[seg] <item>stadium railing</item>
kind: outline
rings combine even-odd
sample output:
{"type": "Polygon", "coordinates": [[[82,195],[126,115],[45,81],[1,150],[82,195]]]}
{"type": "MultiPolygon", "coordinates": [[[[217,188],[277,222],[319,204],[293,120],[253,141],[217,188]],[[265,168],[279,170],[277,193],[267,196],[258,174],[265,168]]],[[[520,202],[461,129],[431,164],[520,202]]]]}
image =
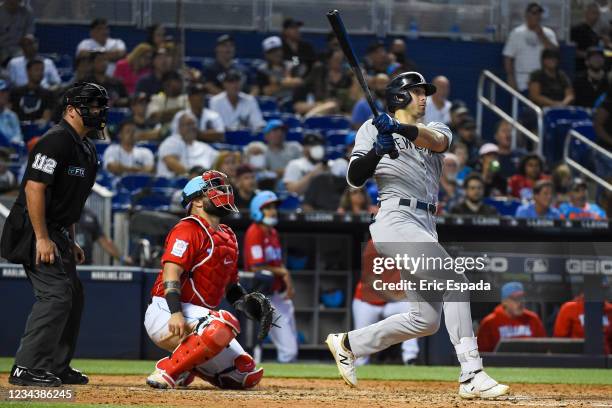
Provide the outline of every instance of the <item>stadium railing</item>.
{"type": "Polygon", "coordinates": [[[612,184],[602,178],[581,164],[574,160],[571,156],[571,152],[570,148],[572,140],[575,139],[580,142],[584,146],[586,146],[594,152],[604,156],[607,160],[612,161],[612,153],[608,151],[574,129],[570,129],[565,140],[563,156],[565,162],[575,170],[594,181],[601,186],[609,191],[612,191],[612,184]]]}
{"type": "MultiPolygon", "coordinates": [[[[96,183],[95,183],[91,193],[86,203],[86,207],[93,211],[98,219],[101,227],[104,233],[107,237],[111,237],[112,217],[112,198],[114,193],[106,188],[96,183]]],[[[107,265],[110,264],[110,256],[104,252],[99,245],[96,245],[92,255],[94,263],[107,265]]]]}

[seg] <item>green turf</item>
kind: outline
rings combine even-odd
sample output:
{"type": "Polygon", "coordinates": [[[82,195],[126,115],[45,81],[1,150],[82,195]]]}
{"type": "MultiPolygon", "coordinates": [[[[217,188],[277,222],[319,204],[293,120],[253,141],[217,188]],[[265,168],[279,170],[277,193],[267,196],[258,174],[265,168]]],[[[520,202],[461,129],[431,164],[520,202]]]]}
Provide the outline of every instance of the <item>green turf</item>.
{"type": "MultiPolygon", "coordinates": [[[[612,370],[600,369],[570,369],[548,368],[507,368],[491,367],[486,371],[498,381],[513,383],[517,382],[528,383],[591,384],[612,385],[612,370]]],[[[363,379],[381,380],[452,381],[457,381],[459,371],[457,367],[421,366],[391,366],[370,365],[358,368],[358,378],[363,379]]],[[[73,365],[90,375],[100,374],[121,375],[146,375],[151,372],[154,362],[150,361],[115,360],[98,360],[76,359],[73,365]]],[[[286,364],[264,363],[265,376],[281,378],[339,378],[335,365],[329,364],[286,364]]],[[[0,358],[0,372],[8,372],[13,362],[13,358],[0,358]]]]}

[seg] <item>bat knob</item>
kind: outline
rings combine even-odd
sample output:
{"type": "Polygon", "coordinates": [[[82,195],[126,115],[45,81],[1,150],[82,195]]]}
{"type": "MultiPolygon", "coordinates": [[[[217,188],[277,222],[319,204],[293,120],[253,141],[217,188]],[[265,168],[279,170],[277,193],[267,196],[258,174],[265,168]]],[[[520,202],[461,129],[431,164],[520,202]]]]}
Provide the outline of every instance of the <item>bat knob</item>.
{"type": "Polygon", "coordinates": [[[326,14],[329,16],[335,15],[339,14],[339,11],[336,9],[330,11],[326,14]]]}
{"type": "Polygon", "coordinates": [[[390,158],[394,160],[398,158],[399,156],[399,154],[397,150],[394,150],[389,153],[390,158]]]}

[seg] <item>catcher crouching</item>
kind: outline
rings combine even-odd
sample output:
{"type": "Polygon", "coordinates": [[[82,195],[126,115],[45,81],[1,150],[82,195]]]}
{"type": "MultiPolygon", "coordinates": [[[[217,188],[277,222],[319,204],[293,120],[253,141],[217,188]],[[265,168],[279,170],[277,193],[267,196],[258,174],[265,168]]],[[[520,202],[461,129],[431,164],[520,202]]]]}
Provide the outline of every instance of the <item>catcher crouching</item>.
{"type": "Polygon", "coordinates": [[[197,376],[220,388],[237,389],[248,389],[258,384],[263,376],[263,368],[257,368],[254,360],[235,339],[240,330],[239,322],[230,312],[223,310],[215,311],[224,296],[239,311],[260,323],[260,337],[264,338],[273,323],[274,310],[265,296],[256,292],[248,294],[238,283],[238,247],[235,234],[228,226],[219,223],[222,216],[238,211],[234,203],[233,192],[225,174],[217,171],[208,171],[189,181],[183,190],[183,205],[189,213],[168,234],[162,259],[162,268],[152,289],[152,300],[146,312],[144,325],[149,336],[156,345],[173,354],[158,361],[154,371],[146,380],[149,386],[163,389],[189,385],[197,376]]]}

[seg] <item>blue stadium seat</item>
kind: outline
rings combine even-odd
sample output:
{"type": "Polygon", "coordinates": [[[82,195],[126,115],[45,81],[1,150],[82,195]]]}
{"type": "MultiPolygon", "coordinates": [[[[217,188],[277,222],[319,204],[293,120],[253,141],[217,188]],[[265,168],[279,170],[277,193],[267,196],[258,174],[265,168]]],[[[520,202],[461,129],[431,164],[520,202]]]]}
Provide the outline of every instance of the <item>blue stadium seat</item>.
{"type": "Polygon", "coordinates": [[[345,144],[346,137],[350,130],[332,130],[325,132],[328,147],[329,146],[336,146],[340,145],[344,146],[345,144]]]}
{"type": "Polygon", "coordinates": [[[259,107],[262,112],[278,112],[278,105],[275,98],[271,97],[263,96],[258,96],[257,99],[259,107]]]}
{"type": "Polygon", "coordinates": [[[321,116],[311,117],[304,120],[303,124],[304,128],[309,129],[324,130],[337,129],[335,130],[344,129],[350,129],[350,121],[346,117],[338,115],[334,115],[332,116],[321,116]]]}
{"type": "Polygon", "coordinates": [[[130,115],[130,108],[111,108],[108,110],[107,121],[107,125],[113,129],[113,130],[130,115]]]}
{"type": "Polygon", "coordinates": [[[173,180],[165,177],[155,177],[152,181],[151,187],[156,188],[175,188],[173,180]]]}
{"type": "Polygon", "coordinates": [[[188,67],[197,69],[201,71],[203,70],[205,63],[205,59],[202,57],[188,56],[184,58],[184,62],[188,67]]]}
{"type": "Polygon", "coordinates": [[[296,141],[300,143],[302,143],[303,139],[303,132],[301,128],[297,128],[295,129],[291,129],[287,132],[286,136],[286,140],[289,141],[296,141]]]}
{"type": "Polygon", "coordinates": [[[145,147],[152,151],[154,155],[156,155],[159,147],[159,145],[158,143],[150,142],[139,142],[138,141],[137,146],[141,147],[145,147]]]}
{"type": "Polygon", "coordinates": [[[544,109],[544,128],[543,153],[548,163],[551,164],[557,163],[562,157],[565,138],[573,123],[592,119],[587,109],[579,107],[567,107],[565,108],[548,108],[544,109]]]}
{"type": "Polygon", "coordinates": [[[326,149],[326,153],[327,159],[332,160],[339,158],[344,156],[345,149],[343,145],[340,145],[336,146],[327,146],[326,149]]]}
{"type": "Polygon", "coordinates": [[[134,191],[132,195],[132,204],[137,208],[159,211],[166,211],[169,209],[175,189],[171,188],[148,188],[134,191]]]}
{"type": "Polygon", "coordinates": [[[283,198],[279,206],[279,211],[288,212],[292,212],[298,209],[301,205],[301,201],[298,195],[289,194],[283,198]]]}
{"type": "Polygon", "coordinates": [[[126,190],[130,192],[134,192],[143,188],[151,186],[154,182],[154,178],[152,175],[144,174],[135,174],[121,177],[118,183],[118,187],[126,190]]]}
{"type": "Polygon", "coordinates": [[[41,136],[48,130],[52,127],[49,125],[40,126],[36,123],[32,123],[22,122],[21,125],[22,132],[24,139],[25,144],[34,137],[41,136]]]}
{"type": "Polygon", "coordinates": [[[286,126],[290,129],[295,129],[302,128],[302,122],[300,118],[295,115],[291,113],[281,113],[280,118],[286,126]]]}
{"type": "Polygon", "coordinates": [[[250,131],[246,130],[238,130],[236,131],[229,131],[225,132],[225,143],[231,145],[240,146],[244,146],[251,142],[251,141],[255,140],[253,135],[250,131]]]}
{"type": "Polygon", "coordinates": [[[521,204],[520,200],[515,199],[499,198],[488,197],[484,199],[484,203],[490,205],[494,207],[498,210],[499,214],[503,216],[514,216],[517,209],[521,204]]]}
{"type": "Polygon", "coordinates": [[[118,179],[108,172],[101,167],[98,171],[96,178],[96,183],[110,190],[116,190],[116,184],[118,183],[118,179]]]}
{"type": "Polygon", "coordinates": [[[189,180],[189,178],[185,177],[180,177],[182,178],[171,179],[171,187],[182,190],[185,186],[189,180]]]}
{"type": "MultiPolygon", "coordinates": [[[[591,155],[592,149],[584,143],[572,137],[569,149],[569,156],[576,161],[591,170],[595,167],[591,155]]],[[[590,121],[583,121],[572,123],[571,129],[576,131],[591,141],[595,141],[597,137],[592,122],[590,121]]]]}
{"type": "Polygon", "coordinates": [[[97,141],[95,142],[94,142],[99,160],[102,161],[103,156],[105,151],[110,145],[108,142],[104,141],[97,141]]]}
{"type": "Polygon", "coordinates": [[[112,198],[112,207],[113,211],[121,211],[126,210],[131,208],[131,201],[132,201],[131,197],[132,197],[130,192],[122,191],[118,191],[112,198]]]}

